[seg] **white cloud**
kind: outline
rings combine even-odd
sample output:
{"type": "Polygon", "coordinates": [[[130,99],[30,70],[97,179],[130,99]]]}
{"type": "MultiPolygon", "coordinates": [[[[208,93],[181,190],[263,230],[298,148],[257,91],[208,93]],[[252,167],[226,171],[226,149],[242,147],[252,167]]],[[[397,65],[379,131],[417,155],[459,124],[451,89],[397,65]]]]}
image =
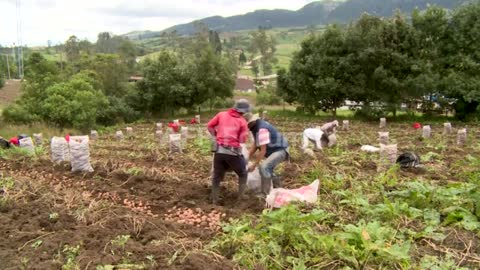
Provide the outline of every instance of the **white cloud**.
{"type": "Polygon", "coordinates": [[[46,45],[48,40],[52,40],[54,44],[65,41],[72,34],[82,39],[86,38],[94,42],[98,33],[104,31],[120,34],[135,30],[149,30],[158,31],[177,24],[189,22],[193,20],[215,15],[226,16],[238,15],[259,9],[274,9],[279,8],[296,10],[312,0],[244,0],[240,1],[228,0],[139,0],[135,1],[127,0],[82,0],[2,0],[0,4],[1,13],[0,18],[0,45],[7,46],[17,43],[17,26],[16,5],[17,1],[20,5],[23,44],[32,45],[46,45]]]}

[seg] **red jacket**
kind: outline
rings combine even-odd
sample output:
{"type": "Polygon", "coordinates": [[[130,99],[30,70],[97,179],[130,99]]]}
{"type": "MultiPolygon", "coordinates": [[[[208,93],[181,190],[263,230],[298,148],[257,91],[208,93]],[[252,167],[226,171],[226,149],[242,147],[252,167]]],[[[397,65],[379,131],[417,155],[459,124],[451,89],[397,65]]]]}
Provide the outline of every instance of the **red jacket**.
{"type": "Polygon", "coordinates": [[[247,123],[240,113],[233,109],[223,112],[218,113],[215,117],[208,122],[207,126],[209,130],[215,130],[217,144],[220,145],[229,146],[239,148],[241,143],[245,143],[248,133],[248,128],[247,123]]]}
{"type": "Polygon", "coordinates": [[[169,122],[168,125],[168,127],[172,128],[175,133],[178,133],[180,128],[180,126],[176,124],[172,123],[174,122],[169,122]]]}
{"type": "Polygon", "coordinates": [[[19,142],[18,137],[12,137],[9,141],[9,143],[17,146],[19,145],[19,142]]]}

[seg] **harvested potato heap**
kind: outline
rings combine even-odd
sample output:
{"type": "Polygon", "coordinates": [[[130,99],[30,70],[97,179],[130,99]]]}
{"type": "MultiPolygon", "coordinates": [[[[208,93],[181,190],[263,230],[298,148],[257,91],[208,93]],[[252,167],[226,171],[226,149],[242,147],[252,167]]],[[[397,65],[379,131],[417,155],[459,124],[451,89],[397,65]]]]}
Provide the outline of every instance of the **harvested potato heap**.
{"type": "Polygon", "coordinates": [[[205,228],[209,229],[213,231],[220,231],[220,223],[221,219],[226,217],[226,213],[221,213],[215,210],[208,213],[199,208],[193,210],[189,208],[179,208],[173,207],[172,209],[168,210],[168,214],[165,214],[165,220],[182,224],[186,224],[198,227],[205,228]]]}
{"type": "Polygon", "coordinates": [[[151,208],[151,207],[148,203],[140,201],[138,201],[130,200],[126,198],[123,200],[123,204],[128,208],[136,212],[144,213],[145,214],[152,217],[158,217],[158,215],[152,213],[151,208]]]}

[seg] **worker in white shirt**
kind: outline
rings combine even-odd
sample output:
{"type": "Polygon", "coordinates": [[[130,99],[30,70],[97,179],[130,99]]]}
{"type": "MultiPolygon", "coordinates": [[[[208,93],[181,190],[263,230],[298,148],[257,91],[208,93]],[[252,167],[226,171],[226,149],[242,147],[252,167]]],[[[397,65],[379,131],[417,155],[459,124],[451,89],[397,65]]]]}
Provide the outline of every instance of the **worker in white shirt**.
{"type": "Polygon", "coordinates": [[[302,149],[305,150],[307,149],[310,142],[314,144],[314,150],[322,150],[324,146],[328,145],[328,138],[325,132],[324,132],[319,128],[308,128],[304,130],[303,135],[303,142],[302,149]]]}
{"type": "Polygon", "coordinates": [[[324,131],[322,127],[317,127],[315,128],[308,128],[304,130],[303,135],[303,141],[302,148],[304,151],[307,149],[310,142],[314,144],[314,150],[319,151],[317,150],[321,150],[325,147],[331,147],[336,144],[336,136],[335,132],[329,133],[328,131],[324,131]]]}

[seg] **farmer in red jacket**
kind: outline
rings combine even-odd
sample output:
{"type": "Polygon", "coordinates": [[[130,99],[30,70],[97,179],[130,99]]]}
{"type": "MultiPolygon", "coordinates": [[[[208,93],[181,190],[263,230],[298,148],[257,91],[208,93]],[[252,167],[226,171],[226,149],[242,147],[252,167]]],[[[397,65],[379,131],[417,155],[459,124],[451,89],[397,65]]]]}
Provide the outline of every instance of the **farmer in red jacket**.
{"type": "Polygon", "coordinates": [[[246,163],[245,158],[242,154],[240,144],[246,142],[248,131],[247,121],[242,116],[246,113],[251,111],[251,107],[247,99],[239,99],[235,104],[233,108],[223,112],[218,113],[214,118],[210,120],[207,126],[210,134],[215,137],[216,147],[211,150],[215,151],[213,165],[212,188],[212,200],[214,204],[218,204],[219,196],[220,183],[223,179],[227,170],[232,169],[238,175],[239,179],[238,198],[242,195],[246,189],[247,177],[248,173],[246,167],[246,163]]]}

